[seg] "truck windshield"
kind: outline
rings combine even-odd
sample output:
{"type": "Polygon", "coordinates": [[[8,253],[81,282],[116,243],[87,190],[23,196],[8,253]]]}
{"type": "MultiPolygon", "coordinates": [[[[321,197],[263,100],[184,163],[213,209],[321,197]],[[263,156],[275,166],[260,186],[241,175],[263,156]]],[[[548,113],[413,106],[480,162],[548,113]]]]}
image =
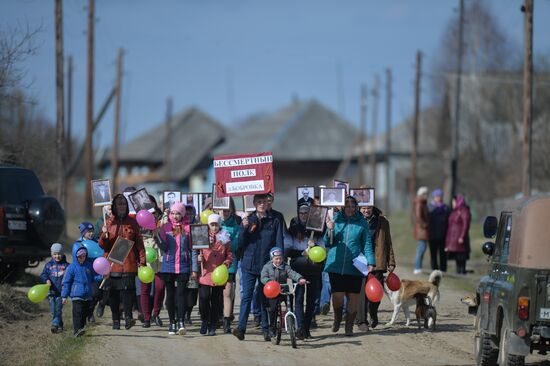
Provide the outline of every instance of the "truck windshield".
{"type": "Polygon", "coordinates": [[[5,168],[0,170],[0,204],[20,204],[24,201],[29,200],[45,194],[35,174],[31,171],[23,169],[15,169],[5,168]]]}

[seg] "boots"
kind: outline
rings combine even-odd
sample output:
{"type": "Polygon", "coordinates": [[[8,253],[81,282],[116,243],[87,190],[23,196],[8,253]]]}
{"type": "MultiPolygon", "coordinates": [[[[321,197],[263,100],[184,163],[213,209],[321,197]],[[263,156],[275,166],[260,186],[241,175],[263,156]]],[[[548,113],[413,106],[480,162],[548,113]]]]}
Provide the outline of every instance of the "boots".
{"type": "Polygon", "coordinates": [[[354,313],[350,313],[346,314],[345,331],[345,335],[348,336],[353,336],[353,331],[354,321],[357,313],[356,312],[354,313]]]}
{"type": "Polygon", "coordinates": [[[224,333],[229,334],[231,333],[231,321],[229,317],[224,317],[223,320],[223,327],[224,333]]]}
{"type": "Polygon", "coordinates": [[[341,307],[339,308],[334,308],[334,320],[332,330],[332,332],[336,333],[339,330],[341,321],[342,321],[342,316],[343,308],[341,307]]]}
{"type": "Polygon", "coordinates": [[[125,329],[128,330],[134,326],[135,324],[135,320],[131,318],[125,318],[125,329]]]}

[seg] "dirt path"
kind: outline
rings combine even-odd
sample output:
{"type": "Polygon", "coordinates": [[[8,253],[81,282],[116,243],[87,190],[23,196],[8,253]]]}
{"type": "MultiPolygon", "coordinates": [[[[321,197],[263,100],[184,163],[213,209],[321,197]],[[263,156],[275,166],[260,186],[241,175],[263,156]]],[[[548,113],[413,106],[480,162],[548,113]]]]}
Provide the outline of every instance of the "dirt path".
{"type": "MultiPolygon", "coordinates": [[[[435,332],[417,330],[415,326],[406,327],[403,312],[399,316],[397,323],[391,329],[383,326],[390,319],[393,309],[387,297],[382,302],[379,315],[381,323],[376,329],[368,332],[359,332],[355,326],[356,336],[344,337],[342,328],[338,334],[331,333],[332,312],[327,316],[317,316],[319,327],[312,332],[314,339],[299,342],[298,349],[292,349],[287,334],[283,333],[283,340],[279,347],[263,341],[260,330],[249,327],[245,341],[239,341],[233,336],[219,333],[214,337],[200,336],[198,329],[199,320],[194,309],[193,325],[189,326],[187,336],[168,336],[166,328],[151,327],[145,330],[138,325],[130,330],[114,331],[110,329],[110,312],[106,310],[105,315],[89,336],[95,338],[87,350],[86,365],[132,365],[145,364],[174,365],[178,364],[197,365],[356,365],[367,363],[381,365],[474,365],[472,352],[473,316],[467,314],[467,307],[459,302],[464,293],[445,286],[445,278],[441,287],[441,299],[438,309],[437,328],[435,332]]],[[[427,273],[421,276],[405,275],[403,270],[403,278],[427,278],[427,273]]],[[[541,358],[531,355],[527,361],[536,362],[541,358]]]]}

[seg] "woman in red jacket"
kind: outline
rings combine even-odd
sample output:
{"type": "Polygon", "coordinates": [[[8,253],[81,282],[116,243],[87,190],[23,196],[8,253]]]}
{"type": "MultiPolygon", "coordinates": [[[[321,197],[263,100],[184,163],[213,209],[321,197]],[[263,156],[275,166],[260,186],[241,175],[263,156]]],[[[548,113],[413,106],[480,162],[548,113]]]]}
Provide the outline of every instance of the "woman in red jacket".
{"type": "Polygon", "coordinates": [[[456,258],[457,274],[466,274],[466,262],[469,257],[470,250],[469,231],[471,217],[469,208],[466,204],[463,196],[458,195],[452,199],[452,210],[448,220],[448,227],[445,244],[445,251],[449,254],[449,258],[456,258]]]}
{"type": "Polygon", "coordinates": [[[121,298],[122,300],[125,318],[125,328],[129,329],[136,323],[132,316],[132,311],[133,299],[135,292],[135,279],[138,270],[138,266],[145,266],[146,260],[144,246],[139,226],[134,218],[129,217],[129,212],[128,203],[125,197],[121,194],[117,194],[113,199],[111,208],[112,212],[112,216],[104,223],[99,241],[99,246],[105,250],[104,256],[108,256],[116,240],[119,236],[125,239],[131,240],[134,244],[124,261],[123,265],[112,263],[111,270],[108,281],[110,306],[112,314],[113,325],[113,329],[120,329],[120,311],[119,309],[121,298]]]}

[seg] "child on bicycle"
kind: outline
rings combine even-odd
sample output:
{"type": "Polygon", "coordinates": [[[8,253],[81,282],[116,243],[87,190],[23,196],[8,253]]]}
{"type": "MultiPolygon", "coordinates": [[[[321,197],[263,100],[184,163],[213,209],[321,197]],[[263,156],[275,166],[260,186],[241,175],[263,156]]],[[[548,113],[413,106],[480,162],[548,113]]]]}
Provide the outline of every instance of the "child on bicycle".
{"type": "MultiPolygon", "coordinates": [[[[288,278],[303,286],[306,282],[305,278],[300,274],[293,270],[291,268],[287,263],[284,263],[283,256],[283,250],[278,247],[273,247],[270,251],[270,255],[271,261],[266,263],[262,269],[261,274],[261,281],[264,285],[268,282],[273,280],[286,285],[288,278]]],[[[279,302],[285,300],[284,295],[280,295],[275,298],[268,300],[268,308],[270,328],[272,334],[274,334],[276,325],[277,309],[279,302]]]]}

